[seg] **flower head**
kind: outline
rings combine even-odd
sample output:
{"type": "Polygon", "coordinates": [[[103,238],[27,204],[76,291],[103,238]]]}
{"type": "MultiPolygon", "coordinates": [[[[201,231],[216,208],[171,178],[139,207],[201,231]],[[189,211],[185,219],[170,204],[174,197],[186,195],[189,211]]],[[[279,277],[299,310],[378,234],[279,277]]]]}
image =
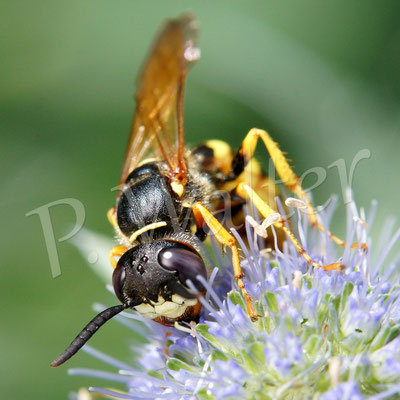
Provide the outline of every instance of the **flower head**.
{"type": "MultiPolygon", "coordinates": [[[[109,379],[112,387],[118,383],[124,387],[123,391],[111,389],[93,388],[89,389],[121,399],[276,399],[283,398],[360,399],[364,398],[379,399],[396,395],[400,387],[400,290],[395,269],[396,261],[384,264],[391,247],[400,235],[400,231],[392,235],[381,248],[375,249],[368,235],[372,220],[362,221],[353,203],[350,203],[346,242],[351,244],[355,241],[368,243],[368,251],[362,248],[352,249],[348,245],[338,257],[327,235],[311,229],[306,218],[299,217],[298,233],[303,245],[318,262],[334,262],[340,259],[345,267],[343,271],[326,271],[309,267],[290,244],[285,242],[282,249],[267,252],[258,245],[259,237],[252,226],[254,221],[247,221],[248,247],[235,232],[244,254],[242,264],[245,275],[245,283],[260,317],[257,322],[251,322],[246,311],[245,301],[235,286],[229,258],[223,257],[215,247],[218,266],[211,271],[208,280],[198,277],[208,292],[200,298],[203,306],[200,322],[196,324],[180,324],[170,328],[145,319],[133,312],[123,312],[117,319],[130,326],[129,321],[135,321],[134,330],[139,329],[138,320],[147,328],[139,327],[149,343],[135,348],[136,362],[126,365],[87,346],[83,349],[106,362],[116,371],[70,370],[71,374],[83,374],[109,379]],[[370,255],[375,251],[379,255],[374,261],[370,255]]],[[[329,224],[328,211],[320,215],[327,229],[329,224]]],[[[196,287],[192,284],[191,289],[196,292],[196,287]]]]}

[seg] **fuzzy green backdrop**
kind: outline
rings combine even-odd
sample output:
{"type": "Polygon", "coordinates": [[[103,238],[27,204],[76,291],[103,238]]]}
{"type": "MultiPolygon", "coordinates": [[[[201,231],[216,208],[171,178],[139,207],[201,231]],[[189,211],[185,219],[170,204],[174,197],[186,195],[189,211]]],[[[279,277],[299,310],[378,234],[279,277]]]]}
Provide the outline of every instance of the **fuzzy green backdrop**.
{"type": "MultiPolygon", "coordinates": [[[[109,189],[117,184],[132,114],[134,78],[160,22],[190,8],[200,19],[202,58],[189,75],[185,107],[185,123],[188,143],[210,138],[222,138],[237,146],[247,131],[254,126],[267,129],[293,160],[299,174],[312,167],[324,167],[328,179],[314,192],[319,205],[335,191],[343,204],[337,169],[327,166],[344,157],[348,167],[358,150],[369,149],[372,156],[357,165],[353,185],[358,205],[368,207],[372,198],[379,200],[378,227],[383,226],[385,215],[398,214],[400,150],[400,3],[394,0],[379,2],[373,0],[355,1],[150,1],[121,0],[21,1],[3,0],[0,5],[0,54],[1,270],[0,391],[2,399],[64,399],[71,390],[94,383],[92,379],[66,376],[66,366],[53,370],[48,365],[93,315],[91,304],[98,301],[113,305],[116,301],[105,292],[102,282],[88,269],[87,263],[68,242],[58,243],[62,275],[53,280],[40,222],[37,216],[25,217],[26,213],[49,202],[73,197],[84,204],[86,211],[85,227],[111,236],[112,232],[104,215],[115,199],[109,189]]],[[[130,339],[126,330],[116,324],[111,324],[92,340],[92,344],[126,361],[129,356],[122,353],[130,339]]],[[[51,209],[54,232],[58,238],[69,232],[75,217],[69,206],[58,206],[51,209]]],[[[68,366],[94,366],[95,362],[81,352],[68,366]]],[[[344,207],[340,207],[335,228],[340,234],[344,207]]],[[[308,187],[314,182],[311,176],[305,183],[308,187]]]]}

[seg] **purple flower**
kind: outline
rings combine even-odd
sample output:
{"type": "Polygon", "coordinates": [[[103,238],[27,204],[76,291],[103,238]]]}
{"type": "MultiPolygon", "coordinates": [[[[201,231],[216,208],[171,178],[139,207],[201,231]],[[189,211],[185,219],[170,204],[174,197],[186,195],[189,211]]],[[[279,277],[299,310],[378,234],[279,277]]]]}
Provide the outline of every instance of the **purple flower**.
{"type": "MultiPolygon", "coordinates": [[[[130,329],[136,330],[138,326],[125,323],[129,319],[138,319],[144,322],[148,329],[142,332],[148,342],[140,347],[134,346],[137,367],[127,365],[87,346],[85,351],[108,363],[115,371],[111,373],[93,370],[71,370],[70,374],[83,374],[106,379],[126,386],[123,394],[111,389],[90,388],[95,391],[122,399],[249,399],[310,398],[352,400],[367,398],[377,400],[398,394],[400,377],[400,300],[399,275],[396,271],[400,258],[388,263],[384,261],[399,234],[395,233],[383,249],[378,247],[378,259],[372,260],[375,249],[368,235],[372,222],[361,213],[368,223],[361,223],[360,214],[351,202],[348,208],[347,244],[362,240],[368,243],[368,252],[358,249],[334,249],[326,235],[311,228],[305,218],[299,221],[299,234],[314,259],[322,263],[334,262],[341,259],[346,268],[341,272],[309,268],[290,243],[267,253],[260,251],[252,228],[247,224],[248,248],[236,233],[245,257],[242,261],[246,286],[260,315],[258,322],[251,322],[246,311],[245,303],[234,281],[229,256],[223,257],[215,245],[215,255],[219,268],[210,273],[208,282],[202,278],[208,293],[201,299],[203,306],[199,324],[183,324],[168,328],[142,318],[131,312],[125,312],[116,320],[124,323],[130,329]]],[[[328,227],[332,211],[321,215],[321,221],[328,227]]]]}
{"type": "Polygon", "coordinates": [[[323,394],[320,398],[322,400],[363,400],[363,397],[358,386],[356,382],[347,382],[339,384],[336,388],[330,390],[323,394]]]}

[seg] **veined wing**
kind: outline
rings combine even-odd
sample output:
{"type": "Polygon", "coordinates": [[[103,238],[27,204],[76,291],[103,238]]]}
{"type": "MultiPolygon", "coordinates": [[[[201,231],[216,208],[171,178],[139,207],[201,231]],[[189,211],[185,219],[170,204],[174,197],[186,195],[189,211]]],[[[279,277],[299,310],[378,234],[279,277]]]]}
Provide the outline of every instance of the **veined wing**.
{"type": "Polygon", "coordinates": [[[191,63],[199,58],[199,51],[196,46],[197,38],[197,21],[189,13],[178,18],[167,22],[159,34],[143,68],[139,80],[136,95],[136,107],[126,154],[120,180],[120,185],[124,183],[130,173],[144,157],[153,152],[160,158],[165,160],[170,170],[171,178],[178,176],[181,181],[186,181],[186,168],[183,156],[184,141],[183,132],[183,89],[188,68],[191,63]]]}

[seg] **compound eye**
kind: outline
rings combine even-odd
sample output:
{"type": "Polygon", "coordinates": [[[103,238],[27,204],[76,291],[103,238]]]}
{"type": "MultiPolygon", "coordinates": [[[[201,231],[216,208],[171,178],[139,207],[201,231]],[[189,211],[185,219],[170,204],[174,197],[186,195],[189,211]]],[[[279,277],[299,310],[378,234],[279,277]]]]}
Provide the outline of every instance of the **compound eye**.
{"type": "Polygon", "coordinates": [[[125,300],[122,294],[123,287],[124,285],[126,276],[125,269],[122,264],[118,264],[113,273],[112,277],[112,281],[115,293],[118,299],[124,304],[125,300]]]}
{"type": "Polygon", "coordinates": [[[197,289],[203,290],[203,287],[197,278],[198,274],[202,276],[206,279],[207,275],[205,264],[199,254],[190,249],[186,249],[181,247],[170,247],[161,250],[158,255],[158,263],[165,269],[171,271],[176,271],[181,282],[185,285],[187,280],[191,280],[197,289]]]}

